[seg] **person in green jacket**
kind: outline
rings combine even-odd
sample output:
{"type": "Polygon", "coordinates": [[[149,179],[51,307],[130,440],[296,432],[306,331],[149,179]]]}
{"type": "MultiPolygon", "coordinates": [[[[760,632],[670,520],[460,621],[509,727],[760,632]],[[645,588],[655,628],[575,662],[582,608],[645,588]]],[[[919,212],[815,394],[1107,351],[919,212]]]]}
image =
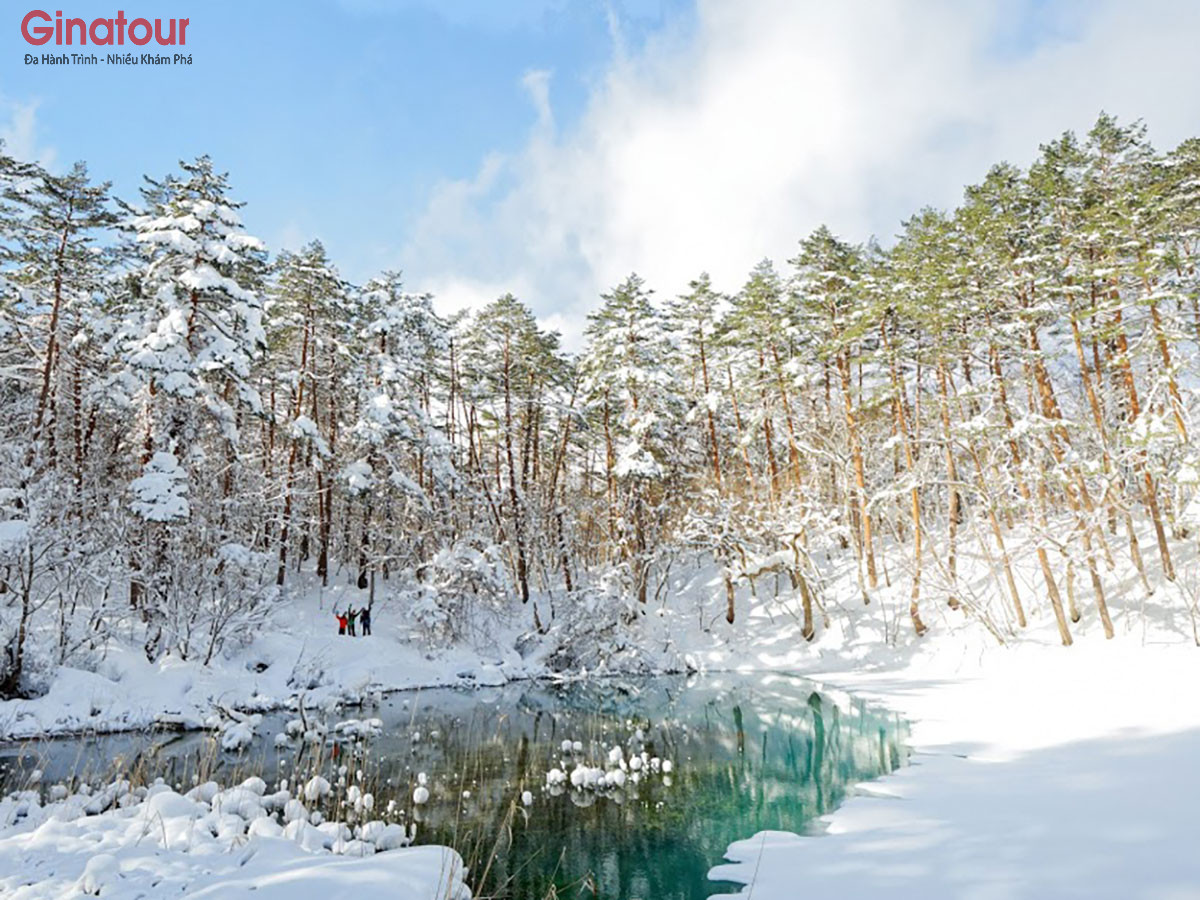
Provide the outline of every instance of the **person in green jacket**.
{"type": "Polygon", "coordinates": [[[350,636],[356,636],[355,624],[359,611],[351,607],[346,610],[346,614],[348,621],[348,632],[350,636]]]}

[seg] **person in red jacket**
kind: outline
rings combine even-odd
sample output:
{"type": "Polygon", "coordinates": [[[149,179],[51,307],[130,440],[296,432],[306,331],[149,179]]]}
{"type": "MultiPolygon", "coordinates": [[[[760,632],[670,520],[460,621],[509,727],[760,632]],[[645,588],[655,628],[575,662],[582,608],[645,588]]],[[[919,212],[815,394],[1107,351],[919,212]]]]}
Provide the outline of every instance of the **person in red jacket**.
{"type": "Polygon", "coordinates": [[[340,613],[334,609],[334,615],[337,619],[339,628],[337,633],[340,635],[346,635],[347,631],[348,619],[345,613],[340,613]]]}

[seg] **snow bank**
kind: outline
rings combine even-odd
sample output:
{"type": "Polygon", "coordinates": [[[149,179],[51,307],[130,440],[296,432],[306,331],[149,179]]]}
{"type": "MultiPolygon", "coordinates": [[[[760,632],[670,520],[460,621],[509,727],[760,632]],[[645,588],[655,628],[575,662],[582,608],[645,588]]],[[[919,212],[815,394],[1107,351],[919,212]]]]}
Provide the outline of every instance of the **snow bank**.
{"type": "Polygon", "coordinates": [[[970,660],[945,641],[933,641],[921,656],[905,665],[828,673],[826,681],[891,708],[911,719],[912,765],[859,788],[856,795],[819,823],[818,833],[804,836],[768,831],[735,843],[709,877],[751,885],[755,900],[793,900],[802,885],[805,898],[885,897],[894,898],[1200,898],[1200,860],[1192,846],[1200,825],[1200,766],[1200,705],[1188,701],[1190,686],[1200,683],[1200,650],[1194,647],[1149,647],[1134,639],[1100,640],[1064,649],[1052,645],[997,649],[970,660]]]}
{"type": "MultiPolygon", "coordinates": [[[[908,582],[899,571],[863,605],[849,556],[825,561],[823,600],[834,613],[811,644],[801,634],[797,600],[786,588],[776,597],[770,572],[759,575],[756,597],[738,583],[735,624],[725,623],[723,570],[710,564],[679,568],[661,602],[650,603],[620,645],[597,643],[590,650],[606,672],[632,669],[783,670],[813,677],[833,696],[844,690],[909,718],[914,765],[870,785],[821,822],[822,835],[746,835],[713,877],[753,884],[755,900],[803,896],[1038,897],[1200,897],[1200,872],[1189,843],[1200,823],[1192,798],[1200,795],[1200,704],[1188,703],[1192,686],[1200,682],[1200,652],[1193,644],[1187,600],[1177,585],[1163,584],[1147,599],[1125,569],[1108,576],[1118,588],[1109,599],[1117,637],[1106,641],[1085,594],[1073,648],[1061,648],[1035,573],[1017,569],[1031,625],[1022,632],[996,621],[1004,646],[975,618],[928,597],[921,610],[931,631],[917,640],[906,622],[908,582]]],[[[139,728],[160,720],[191,726],[210,718],[214,703],[249,711],[285,706],[301,693],[310,706],[368,700],[380,689],[463,683],[482,685],[547,673],[552,644],[523,636],[518,611],[510,625],[487,633],[485,643],[433,652],[410,638],[410,628],[394,611],[377,610],[371,638],[338,637],[331,610],[364,602],[352,588],[314,589],[289,601],[280,617],[246,648],[207,667],[169,657],[151,667],[137,649],[116,646],[96,673],[61,668],[46,697],[0,703],[0,732],[12,737],[91,728],[139,728]]],[[[265,859],[276,845],[295,855],[272,861],[272,868],[228,870],[235,883],[265,891],[292,878],[336,879],[336,850],[365,854],[403,840],[401,833],[333,835],[309,822],[302,799],[262,805],[267,815],[245,820],[256,801],[237,799],[238,829],[197,827],[213,810],[197,813],[187,831],[166,832],[172,854],[180,833],[206,843],[228,841],[233,833],[265,859]]],[[[69,833],[70,823],[41,827],[68,829],[35,849],[15,850],[16,833],[0,837],[0,873],[51,874],[63,891],[78,891],[86,856],[125,845],[69,833]]],[[[545,776],[547,789],[592,790],[626,762],[630,774],[653,767],[639,756],[585,761],[575,741],[545,776]]],[[[992,589],[987,563],[962,556],[959,569],[964,599],[992,589]]],[[[121,817],[120,792],[87,799],[90,811],[121,817]]],[[[1180,551],[1180,584],[1198,578],[1194,553],[1180,551]]],[[[376,725],[366,717],[338,723],[345,733],[369,734],[376,725]]],[[[0,896],[22,887],[18,875],[0,875],[0,896]]],[[[140,865],[120,851],[122,885],[140,865]]]]}
{"type": "Polygon", "coordinates": [[[284,828],[277,819],[286,791],[264,796],[265,784],[254,778],[226,791],[209,782],[181,796],[160,782],[148,788],[133,788],[126,782],[117,782],[100,791],[74,794],[42,806],[35,791],[0,799],[0,895],[7,900],[42,900],[49,897],[97,896],[112,900],[188,897],[223,898],[252,892],[256,898],[381,900],[400,896],[414,900],[469,900],[462,859],[450,849],[432,846],[409,848],[410,837],[399,824],[373,821],[351,828],[343,823],[310,824],[306,810],[284,828]]]}

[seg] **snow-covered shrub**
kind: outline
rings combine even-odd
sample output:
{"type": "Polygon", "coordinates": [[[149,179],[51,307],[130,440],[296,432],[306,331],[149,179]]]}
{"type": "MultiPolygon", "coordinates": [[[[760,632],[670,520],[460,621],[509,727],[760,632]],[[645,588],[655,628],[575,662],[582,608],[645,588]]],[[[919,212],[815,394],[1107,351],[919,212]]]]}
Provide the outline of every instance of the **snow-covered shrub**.
{"type": "MultiPolygon", "coordinates": [[[[585,668],[591,671],[604,668],[616,657],[628,651],[637,654],[625,626],[638,614],[637,596],[628,567],[615,566],[603,571],[594,582],[571,594],[571,609],[558,616],[549,630],[549,636],[555,648],[546,661],[549,666],[557,671],[574,671],[585,668]]],[[[636,659],[624,659],[621,667],[627,670],[643,668],[636,659]]]]}
{"type": "Polygon", "coordinates": [[[50,688],[58,666],[52,654],[50,642],[46,640],[38,640],[26,646],[19,687],[21,695],[27,697],[39,697],[45,694],[50,688]]]}
{"type": "Polygon", "coordinates": [[[68,663],[90,668],[107,642],[112,558],[107,545],[69,514],[64,494],[70,489],[52,476],[27,484],[23,490],[0,489],[0,696],[36,696],[47,690],[56,664],[68,663]]]}
{"type": "Polygon", "coordinates": [[[297,691],[306,691],[315,689],[329,681],[327,667],[324,659],[320,656],[301,656],[296,662],[288,679],[288,687],[297,691]]]}
{"type": "Polygon", "coordinates": [[[253,640],[279,591],[273,583],[271,556],[236,543],[224,543],[211,554],[173,534],[167,552],[150,586],[151,595],[145,611],[148,621],[157,631],[147,643],[148,657],[152,647],[163,652],[174,652],[184,659],[198,658],[206,665],[220,652],[242,646],[253,640]]]}
{"type": "Polygon", "coordinates": [[[460,541],[438,553],[427,563],[418,568],[410,586],[396,594],[402,609],[407,609],[415,632],[431,646],[443,645],[463,638],[480,636],[486,624],[513,593],[499,545],[460,541]]]}
{"type": "Polygon", "coordinates": [[[130,490],[133,496],[131,507],[134,513],[150,522],[173,522],[186,520],[191,512],[187,496],[187,477],[174,454],[160,452],[154,454],[143,468],[143,474],[130,483],[130,490]]]}

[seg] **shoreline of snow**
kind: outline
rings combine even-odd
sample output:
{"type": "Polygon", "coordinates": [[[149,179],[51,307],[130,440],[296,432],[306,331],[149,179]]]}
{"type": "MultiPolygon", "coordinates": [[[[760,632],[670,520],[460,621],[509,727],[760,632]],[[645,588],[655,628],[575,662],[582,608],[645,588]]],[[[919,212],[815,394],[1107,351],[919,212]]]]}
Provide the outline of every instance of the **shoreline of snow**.
{"type": "MultiPolygon", "coordinates": [[[[535,685],[556,685],[588,680],[613,680],[634,677],[649,678],[704,674],[800,674],[787,669],[764,668],[753,669],[715,668],[702,673],[680,669],[658,669],[641,672],[571,673],[546,673],[519,675],[496,681],[481,682],[468,678],[457,678],[452,681],[435,681],[394,687],[371,685],[374,696],[385,697],[434,689],[449,689],[465,691],[523,683],[535,685]]],[[[37,741],[56,741],[127,734],[149,728],[161,733],[186,734],[200,731],[217,732],[219,727],[194,718],[161,717],[146,722],[131,721],[118,726],[68,730],[59,730],[15,736],[0,731],[0,748],[37,741]]],[[[297,694],[270,705],[253,705],[227,704],[224,709],[247,716],[297,711],[297,694]]],[[[366,707],[366,703],[350,703],[339,700],[337,710],[366,707]]],[[[36,701],[14,701],[27,703],[36,701]]]]}
{"type": "Polygon", "coordinates": [[[1200,704],[1188,701],[1188,686],[1200,683],[1200,649],[1190,644],[1147,646],[1131,635],[1107,641],[1093,633],[1070,648],[1030,642],[991,649],[972,659],[934,641],[905,663],[866,670],[833,669],[805,674],[823,688],[846,691],[909,721],[910,764],[883,778],[859,785],[843,805],[819,820],[809,834],[764,832],[734,843],[709,878],[746,885],[741,895],[718,895],[727,900],[752,892],[756,900],[791,900],[802,883],[805,897],[883,896],[901,898],[1037,898],[1064,896],[1193,900],[1200,897],[1200,863],[1191,846],[1200,821],[1194,798],[1200,795],[1200,704]]]}
{"type": "MultiPolygon", "coordinates": [[[[823,682],[819,672],[811,672],[804,666],[741,666],[714,666],[701,670],[686,668],[654,668],[643,671],[618,671],[565,673],[547,672],[516,675],[495,681],[481,682],[471,678],[457,678],[451,681],[434,681],[394,687],[371,685],[373,695],[381,698],[433,689],[448,689],[466,691],[524,683],[535,685],[560,685],[586,681],[613,681],[632,678],[686,677],[702,677],[726,675],[779,675],[805,678],[822,687],[837,687],[831,682],[823,682]]],[[[195,718],[160,717],[147,721],[130,721],[119,726],[106,727],[100,726],[74,730],[59,730],[15,736],[0,731],[0,748],[38,741],[70,740],[127,734],[148,728],[166,734],[187,734],[202,731],[219,733],[220,727],[195,718]]],[[[297,711],[297,694],[270,705],[226,704],[222,709],[246,716],[297,711]]],[[[365,708],[368,704],[339,701],[336,709],[365,708]]],[[[36,701],[25,700],[12,702],[31,703],[36,701]]]]}
{"type": "Polygon", "coordinates": [[[307,709],[362,705],[380,692],[464,685],[497,685],[534,672],[512,648],[514,636],[504,631],[486,648],[459,645],[435,652],[414,638],[399,612],[384,605],[376,609],[375,635],[363,637],[338,636],[332,609],[363,602],[359,591],[347,585],[322,586],[305,573],[304,587],[279,608],[269,625],[205,665],[196,659],[182,660],[170,652],[151,664],[139,644],[118,634],[89,668],[55,666],[46,691],[36,698],[0,700],[0,742],[10,743],[49,738],[119,733],[157,727],[194,731],[209,727],[209,718],[225,709],[249,715],[293,709],[302,695],[307,709]]]}
{"type": "MultiPolygon", "coordinates": [[[[42,697],[0,701],[0,742],[130,731],[161,725],[202,729],[215,710],[234,709],[246,714],[286,710],[302,695],[306,707],[356,706],[378,693],[430,688],[495,686],[523,680],[687,672],[786,671],[804,675],[856,668],[902,669],[934,654],[966,660],[992,655],[999,645],[989,626],[1015,646],[1053,647],[1066,660],[1084,645],[1103,640],[1095,607],[1083,602],[1075,647],[1061,648],[1048,606],[1040,601],[1040,573],[1030,554],[1014,555],[1014,573],[1027,599],[1028,628],[996,618],[1004,607],[989,559],[959,550],[959,586],[977,611],[953,610],[929,596],[921,609],[930,633],[917,639],[908,620],[908,583],[899,572],[871,591],[872,603],[864,607],[854,555],[847,552],[829,554],[822,560],[823,586],[815,641],[802,638],[797,596],[774,576],[760,576],[756,586],[738,582],[735,624],[726,624],[724,570],[705,556],[685,561],[664,586],[663,600],[637,608],[639,615],[616,635],[600,632],[564,637],[575,642],[563,657],[563,634],[534,634],[530,609],[515,599],[463,622],[458,643],[434,651],[421,639],[409,618],[411,611],[383,596],[376,606],[373,636],[338,636],[332,610],[365,603],[365,593],[348,583],[322,584],[312,571],[300,572],[294,590],[262,630],[242,636],[208,665],[167,655],[150,664],[134,632],[113,634],[104,652],[86,668],[56,667],[42,697]]],[[[1153,597],[1143,597],[1132,567],[1122,559],[1109,576],[1114,588],[1108,602],[1118,641],[1191,643],[1190,599],[1178,585],[1162,582],[1153,597]]],[[[1198,548],[1190,543],[1176,548],[1181,581],[1200,579],[1198,548]]]]}
{"type": "MultiPolygon", "coordinates": [[[[201,731],[216,732],[220,728],[197,718],[172,715],[143,721],[132,719],[121,722],[72,730],[64,729],[24,734],[0,731],[0,747],[22,744],[33,741],[56,741],[126,734],[149,728],[162,733],[186,734],[201,731]]],[[[395,687],[371,686],[373,694],[382,697],[431,689],[449,688],[467,690],[477,688],[501,686],[521,681],[556,681],[560,679],[543,676],[520,676],[498,681],[480,683],[470,679],[457,679],[453,681],[436,681],[395,687]]],[[[268,703],[227,703],[222,708],[241,715],[267,714],[297,711],[299,695],[293,695],[281,701],[268,703]]],[[[365,707],[366,703],[341,700],[337,702],[337,710],[365,707]]],[[[35,703],[42,698],[6,702],[35,703]]],[[[305,709],[323,708],[314,706],[305,709]]]]}
{"type": "MultiPolygon", "coordinates": [[[[288,617],[235,652],[208,665],[167,656],[151,664],[137,646],[115,643],[95,671],[59,666],[43,696],[0,701],[0,745],[123,733],[150,728],[181,731],[214,730],[213,716],[229,710],[245,715],[295,710],[302,696],[307,709],[357,708],[381,695],[434,688],[473,689],[525,681],[550,683],[592,678],[695,674],[787,672],[830,684],[840,671],[859,680],[862,673],[906,671],[925,660],[958,661],[949,678],[970,674],[969,663],[1030,648],[1057,655],[1062,662],[1079,657],[1091,643],[1105,643],[1091,609],[1085,609],[1074,647],[1062,648],[1045,609],[1030,610],[1030,626],[1003,646],[974,618],[932,603],[924,610],[930,633],[919,639],[903,628],[907,603],[899,584],[875,592],[876,601],[865,607],[855,600],[838,602],[838,614],[811,643],[803,639],[789,600],[739,596],[737,624],[727,626],[722,615],[698,628],[696,611],[724,610],[718,571],[701,566],[673,584],[672,595],[660,606],[646,608],[633,638],[599,667],[559,672],[547,665],[553,642],[538,639],[528,645],[515,617],[523,612],[518,604],[490,633],[485,647],[463,643],[434,652],[415,641],[402,624],[377,613],[376,634],[368,637],[337,636],[329,611],[354,590],[333,588],[292,598],[288,617]]],[[[1193,645],[1182,628],[1163,628],[1163,608],[1112,605],[1118,643],[1193,645]]],[[[854,596],[848,568],[831,580],[832,596],[854,596]]]]}

